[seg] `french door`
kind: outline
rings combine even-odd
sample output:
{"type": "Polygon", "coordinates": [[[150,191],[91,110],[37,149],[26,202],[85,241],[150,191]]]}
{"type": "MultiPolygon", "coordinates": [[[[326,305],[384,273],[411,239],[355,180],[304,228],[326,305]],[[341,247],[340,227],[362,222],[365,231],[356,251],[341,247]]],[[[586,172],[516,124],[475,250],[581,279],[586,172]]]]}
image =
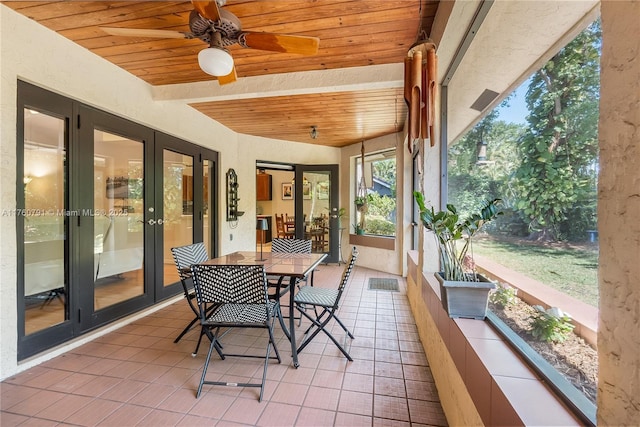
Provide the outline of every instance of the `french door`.
{"type": "Polygon", "coordinates": [[[155,246],[154,251],[157,276],[155,281],[156,295],[160,299],[174,295],[182,290],[171,252],[171,248],[203,241],[210,255],[215,256],[215,225],[216,211],[213,203],[216,199],[217,153],[192,144],[186,144],[183,140],[160,133],[156,137],[155,160],[155,202],[152,214],[147,220],[147,225],[151,224],[155,235],[155,246]]]}
{"type": "Polygon", "coordinates": [[[295,165],[295,218],[296,224],[295,229],[297,238],[311,239],[313,251],[328,253],[325,262],[332,263],[342,261],[340,242],[343,224],[340,223],[339,212],[339,186],[338,165],[295,165]]]}
{"type": "Polygon", "coordinates": [[[216,153],[19,81],[18,90],[18,175],[20,179],[17,208],[18,262],[18,358],[22,359],[179,293],[181,289],[170,252],[171,247],[205,240],[211,255],[215,255],[215,182],[217,157],[216,153]]]}

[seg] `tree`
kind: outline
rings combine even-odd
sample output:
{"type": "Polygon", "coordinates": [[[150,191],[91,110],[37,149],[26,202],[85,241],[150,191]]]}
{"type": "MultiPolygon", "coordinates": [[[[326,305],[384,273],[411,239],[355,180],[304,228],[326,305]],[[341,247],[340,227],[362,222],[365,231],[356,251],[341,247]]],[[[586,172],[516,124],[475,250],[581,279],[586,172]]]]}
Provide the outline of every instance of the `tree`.
{"type": "Polygon", "coordinates": [[[529,128],[519,142],[519,150],[522,161],[517,170],[514,185],[517,201],[516,205],[527,217],[532,237],[540,239],[557,239],[564,223],[578,202],[583,203],[586,208],[589,204],[584,202],[595,198],[594,173],[597,160],[597,129],[599,86],[599,64],[601,37],[599,22],[595,22],[555,55],[548,63],[533,75],[526,96],[527,105],[530,113],[527,118],[529,128]]]}
{"type": "Polygon", "coordinates": [[[458,210],[463,216],[476,210],[480,204],[488,200],[499,198],[504,199],[504,207],[508,209],[511,205],[511,198],[510,181],[514,172],[519,164],[516,147],[517,143],[524,131],[524,126],[497,120],[499,114],[496,108],[477,124],[463,137],[448,149],[448,173],[449,185],[448,202],[455,205],[458,210]],[[480,142],[485,142],[488,162],[478,162],[478,147],[480,142]]]}
{"type": "Polygon", "coordinates": [[[388,183],[394,188],[396,183],[396,161],[395,156],[390,159],[378,160],[371,163],[373,170],[373,176],[383,180],[388,183]]]}
{"type": "MultiPolygon", "coordinates": [[[[365,229],[367,234],[388,235],[395,235],[396,207],[396,163],[395,154],[390,158],[371,161],[372,177],[383,181],[390,186],[391,195],[382,195],[374,191],[369,192],[367,196],[366,221],[365,229]]],[[[371,182],[372,188],[375,183],[371,182]]]]}

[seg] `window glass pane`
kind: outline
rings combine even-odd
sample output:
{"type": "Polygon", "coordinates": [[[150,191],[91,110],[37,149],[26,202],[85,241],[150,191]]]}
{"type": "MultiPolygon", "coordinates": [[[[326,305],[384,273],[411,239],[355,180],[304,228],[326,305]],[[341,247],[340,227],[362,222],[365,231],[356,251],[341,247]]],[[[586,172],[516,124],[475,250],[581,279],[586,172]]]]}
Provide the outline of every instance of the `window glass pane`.
{"type": "Polygon", "coordinates": [[[211,251],[212,239],[211,233],[213,228],[211,222],[214,215],[210,215],[212,199],[211,195],[212,183],[212,171],[213,163],[206,159],[203,162],[203,241],[209,255],[213,255],[211,251]]]}
{"type": "Polygon", "coordinates": [[[305,227],[305,239],[312,240],[312,252],[322,253],[329,251],[330,245],[329,218],[329,204],[331,191],[330,182],[330,172],[318,171],[316,172],[303,172],[303,208],[305,227]]]}
{"type": "Polygon", "coordinates": [[[353,226],[355,232],[362,230],[361,234],[388,236],[395,236],[396,232],[396,164],[395,149],[381,152],[366,154],[364,158],[364,169],[361,157],[356,158],[356,196],[354,201],[356,208],[355,222],[353,226]]]}
{"type": "MultiPolygon", "coordinates": [[[[519,293],[512,299],[501,290],[491,309],[509,325],[595,404],[597,391],[597,354],[595,350],[596,325],[590,323],[597,318],[598,302],[597,176],[599,167],[598,144],[599,55],[601,44],[599,22],[595,22],[555,55],[550,62],[534,73],[500,106],[490,112],[472,129],[448,148],[448,202],[454,205],[462,218],[489,200],[500,197],[504,214],[485,228],[486,233],[473,241],[476,266],[493,276],[483,258],[501,265],[500,278],[527,276],[527,293],[519,293]],[[570,314],[577,327],[556,339],[554,325],[569,323],[554,311],[551,319],[532,307],[540,301],[546,306],[570,314]],[[556,290],[564,294],[563,299],[553,298],[556,290]]],[[[506,285],[517,289],[520,283],[513,279],[506,285]]]]}
{"type": "Polygon", "coordinates": [[[24,291],[25,313],[25,335],[29,334],[63,322],[68,319],[68,311],[66,303],[67,285],[67,276],[65,271],[66,231],[66,211],[67,207],[65,194],[66,168],[65,125],[64,121],[29,109],[24,109],[24,197],[25,201],[24,222],[24,291]]]}
{"type": "Polygon", "coordinates": [[[164,149],[163,154],[164,163],[163,172],[163,211],[164,247],[163,251],[164,267],[164,287],[176,283],[179,279],[172,256],[171,248],[186,245],[193,243],[193,224],[194,194],[193,171],[193,157],[164,149]]]}
{"type": "Polygon", "coordinates": [[[144,276],[143,272],[144,252],[144,166],[143,161],[144,143],[95,129],[94,134],[94,245],[94,307],[96,311],[144,293],[144,276]]]}

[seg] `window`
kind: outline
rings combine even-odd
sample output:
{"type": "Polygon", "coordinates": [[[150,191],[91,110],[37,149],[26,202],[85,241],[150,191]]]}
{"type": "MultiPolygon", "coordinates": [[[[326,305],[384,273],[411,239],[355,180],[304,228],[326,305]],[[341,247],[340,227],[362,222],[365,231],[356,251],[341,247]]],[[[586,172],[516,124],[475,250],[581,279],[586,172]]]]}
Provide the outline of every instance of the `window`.
{"type": "MultiPolygon", "coordinates": [[[[539,282],[541,296],[547,287],[555,289],[574,299],[575,303],[556,308],[571,315],[575,324],[584,310],[596,315],[598,304],[597,262],[598,256],[597,227],[598,116],[600,47],[601,43],[600,23],[596,21],[563,48],[544,66],[535,72],[497,108],[490,112],[470,131],[448,148],[448,203],[455,205],[461,215],[487,200],[502,198],[504,215],[488,226],[486,238],[475,240],[473,252],[506,268],[539,282]]],[[[571,332],[567,339],[552,345],[534,336],[535,323],[529,317],[535,310],[524,297],[506,310],[496,304],[491,310],[520,336],[583,394],[575,406],[595,408],[597,389],[597,353],[594,349],[596,337],[595,328],[580,338],[571,332]],[[582,339],[593,344],[586,345],[582,339]]],[[[477,266],[482,269],[482,262],[476,257],[477,266]]],[[[582,324],[579,332],[589,329],[582,324]]],[[[556,307],[551,299],[548,308],[556,307]]],[[[519,283],[508,283],[516,288],[519,283]]]]}
{"type": "Polygon", "coordinates": [[[355,178],[356,188],[354,200],[355,208],[353,231],[357,234],[363,234],[381,236],[395,236],[396,232],[396,160],[395,149],[366,154],[364,158],[364,168],[361,157],[355,158],[355,178]]]}

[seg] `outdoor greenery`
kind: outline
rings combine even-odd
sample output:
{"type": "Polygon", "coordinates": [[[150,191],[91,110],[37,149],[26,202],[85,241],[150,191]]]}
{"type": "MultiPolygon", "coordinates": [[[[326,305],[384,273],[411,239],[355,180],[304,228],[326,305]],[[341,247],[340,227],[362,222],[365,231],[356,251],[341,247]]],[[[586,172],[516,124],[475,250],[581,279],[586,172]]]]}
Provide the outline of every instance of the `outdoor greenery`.
{"type": "Polygon", "coordinates": [[[522,156],[522,162],[517,171],[514,186],[517,209],[522,211],[528,217],[531,230],[554,239],[561,235],[563,228],[578,217],[585,228],[594,228],[595,213],[584,218],[576,209],[595,209],[595,172],[597,168],[598,140],[597,133],[599,86],[599,68],[600,28],[596,23],[579,35],[556,55],[532,77],[526,97],[529,114],[528,119],[529,127],[519,142],[519,150],[522,156]]]}
{"type": "Polygon", "coordinates": [[[374,183],[367,183],[371,186],[366,196],[359,196],[354,199],[354,203],[358,209],[357,218],[357,224],[354,224],[354,230],[363,229],[365,234],[387,236],[395,236],[396,228],[396,223],[395,219],[397,202],[396,199],[396,161],[395,156],[371,161],[372,177],[385,183],[389,186],[389,190],[390,194],[382,194],[372,190],[374,183]]]}
{"type": "Polygon", "coordinates": [[[531,332],[534,337],[549,342],[563,342],[573,330],[574,326],[571,322],[571,316],[565,312],[556,307],[552,307],[546,310],[540,305],[532,306],[535,310],[530,319],[531,321],[531,332]]]}
{"type": "Polygon", "coordinates": [[[599,82],[600,23],[596,20],[527,81],[526,102],[529,113],[524,124],[509,123],[499,120],[499,109],[493,110],[463,137],[448,149],[449,202],[457,206],[459,215],[474,211],[481,201],[498,197],[503,199],[503,214],[484,229],[492,238],[476,239],[472,251],[490,258],[504,266],[524,274],[594,307],[598,307],[598,291],[597,276],[598,250],[595,244],[584,244],[589,238],[589,231],[596,229],[598,152],[597,129],[599,82]],[[487,160],[478,159],[479,147],[486,144],[487,160]]]}
{"type": "MultiPolygon", "coordinates": [[[[597,229],[597,177],[599,169],[598,137],[599,69],[601,43],[600,22],[596,21],[565,46],[520,87],[526,91],[526,117],[516,123],[503,121],[500,114],[520,93],[520,89],[448,147],[448,202],[456,205],[460,215],[475,211],[484,199],[503,198],[503,215],[485,226],[486,234],[476,236],[470,254],[480,255],[597,308],[598,304],[598,244],[591,239],[597,229]]],[[[565,375],[573,371],[555,363],[570,359],[577,352],[570,315],[555,307],[545,310],[542,306],[524,308],[515,296],[515,290],[500,286],[490,297],[496,305],[509,306],[507,310],[525,324],[513,323],[519,330],[526,330],[541,341],[536,341],[541,356],[565,375]],[[557,357],[545,347],[546,342],[554,343],[552,349],[563,349],[557,357]]],[[[596,388],[586,387],[581,373],[570,380],[593,402],[596,388]]],[[[589,358],[589,362],[598,361],[596,355],[589,358]]]]}
{"type": "MultiPolygon", "coordinates": [[[[367,212],[368,222],[370,216],[378,216],[384,218],[391,218],[395,212],[396,208],[396,201],[395,197],[386,196],[382,196],[376,193],[370,193],[368,199],[368,208],[367,212]]],[[[366,228],[369,229],[369,224],[366,228]]],[[[393,231],[395,232],[395,228],[393,231]]]]}
{"type": "Polygon", "coordinates": [[[164,184],[163,198],[164,210],[164,221],[167,225],[179,222],[183,213],[183,168],[170,165],[165,165],[163,174],[164,184]]]}
{"type": "Polygon", "coordinates": [[[506,307],[515,303],[516,300],[517,290],[516,288],[503,284],[498,284],[497,288],[490,294],[489,299],[492,303],[496,304],[501,307],[506,307]]]}
{"type": "Polygon", "coordinates": [[[598,289],[597,276],[598,252],[596,246],[569,246],[565,244],[543,244],[517,239],[498,238],[475,238],[473,250],[476,254],[484,256],[498,262],[505,267],[521,273],[588,304],[594,307],[598,307],[598,289]]]}
{"type": "Polygon", "coordinates": [[[366,229],[366,233],[368,234],[384,236],[391,236],[395,235],[395,229],[396,227],[394,223],[380,216],[373,216],[367,215],[366,229]]]}
{"type": "Polygon", "coordinates": [[[465,218],[460,218],[454,205],[448,204],[446,210],[435,212],[435,209],[426,207],[423,193],[415,191],[414,195],[420,211],[420,219],[425,228],[434,234],[438,247],[444,280],[459,281],[478,281],[475,272],[468,274],[469,267],[465,266],[469,264],[473,265],[473,260],[469,263],[467,259],[467,254],[475,234],[487,223],[491,221],[501,214],[497,206],[500,200],[496,199],[486,204],[477,212],[472,214],[465,218]]]}
{"type": "Polygon", "coordinates": [[[601,38],[599,21],[596,21],[556,54],[550,61],[530,78],[526,95],[528,111],[527,125],[508,123],[498,120],[499,113],[495,110],[486,116],[471,131],[450,147],[448,167],[449,181],[449,202],[455,204],[462,213],[473,210],[480,200],[502,198],[504,202],[505,216],[491,225],[496,230],[543,241],[565,240],[578,241],[587,239],[587,230],[594,230],[596,223],[596,179],[598,167],[598,146],[597,129],[599,86],[599,54],[601,38]],[[486,143],[488,161],[478,161],[478,146],[486,143]]]}

